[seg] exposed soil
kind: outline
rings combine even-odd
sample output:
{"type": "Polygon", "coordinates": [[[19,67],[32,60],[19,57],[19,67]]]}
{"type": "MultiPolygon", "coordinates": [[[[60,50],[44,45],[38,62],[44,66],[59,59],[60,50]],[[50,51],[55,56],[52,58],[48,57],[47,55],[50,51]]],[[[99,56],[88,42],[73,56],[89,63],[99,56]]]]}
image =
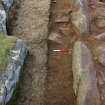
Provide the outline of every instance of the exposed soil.
{"type": "Polygon", "coordinates": [[[59,40],[61,41],[60,45],[58,40],[58,43],[53,41],[48,41],[49,53],[48,58],[48,68],[47,81],[46,85],[47,83],[46,97],[46,101],[45,105],[74,105],[75,100],[73,90],[73,80],[72,76],[71,61],[71,53],[65,52],[67,53],[53,52],[53,50],[65,48],[63,49],[69,49],[69,51],[72,47],[72,41],[75,40],[74,34],[75,36],[75,34],[73,30],[72,25],[69,20],[70,20],[71,5],[70,4],[69,0],[56,0],[56,2],[53,1],[55,0],[52,0],[51,17],[50,21],[51,21],[50,33],[57,33],[60,37],[60,39],[59,40]]]}
{"type": "MultiPolygon", "coordinates": [[[[70,18],[71,6],[69,0],[58,0],[54,2],[53,0],[52,0],[50,21],[50,29],[49,27],[50,32],[49,35],[51,32],[55,32],[60,34],[62,43],[58,44],[54,42],[48,41],[48,45],[49,49],[48,54],[48,72],[46,71],[47,51],[46,41],[48,29],[47,25],[48,25],[49,8],[50,4],[50,0],[43,1],[31,0],[32,1],[24,0],[20,0],[20,5],[17,12],[16,12],[13,7],[12,13],[16,13],[17,17],[15,18],[16,20],[11,23],[12,29],[11,27],[12,33],[9,34],[15,35],[20,38],[26,41],[27,45],[28,43],[29,53],[27,60],[26,58],[25,68],[24,66],[22,81],[20,85],[20,93],[19,97],[17,101],[17,105],[44,105],[42,104],[49,105],[74,105],[74,101],[75,101],[74,97],[73,88],[73,80],[71,68],[71,52],[69,53],[58,53],[51,51],[54,49],[64,48],[68,49],[72,49],[72,43],[75,39],[74,34],[75,34],[72,28],[72,23],[71,25],[70,18]],[[45,84],[45,79],[47,76],[47,80],[45,84]]],[[[12,20],[12,16],[10,19],[12,20]]],[[[11,12],[10,15],[12,15],[11,12]]]]}

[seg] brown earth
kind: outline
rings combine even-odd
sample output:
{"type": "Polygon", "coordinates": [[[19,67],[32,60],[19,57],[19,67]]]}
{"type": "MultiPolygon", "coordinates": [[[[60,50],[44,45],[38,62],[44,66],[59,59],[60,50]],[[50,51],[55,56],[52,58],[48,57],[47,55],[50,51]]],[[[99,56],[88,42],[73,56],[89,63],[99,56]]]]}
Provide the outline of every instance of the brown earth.
{"type": "Polygon", "coordinates": [[[49,50],[48,55],[48,70],[47,79],[46,86],[47,84],[46,95],[46,101],[45,105],[74,105],[75,100],[73,90],[73,82],[71,66],[71,53],[66,52],[66,53],[53,52],[53,50],[65,48],[70,50],[72,47],[72,41],[75,40],[74,34],[75,36],[75,34],[72,28],[72,24],[70,22],[70,18],[71,6],[69,0],[56,0],[56,2],[52,2],[55,0],[52,0],[51,16],[50,21],[51,21],[50,28],[50,33],[55,33],[59,34],[60,38],[58,39],[58,43],[53,41],[48,41],[48,46],[49,50]],[[60,43],[59,44],[59,40],[62,42],[60,43]]]}

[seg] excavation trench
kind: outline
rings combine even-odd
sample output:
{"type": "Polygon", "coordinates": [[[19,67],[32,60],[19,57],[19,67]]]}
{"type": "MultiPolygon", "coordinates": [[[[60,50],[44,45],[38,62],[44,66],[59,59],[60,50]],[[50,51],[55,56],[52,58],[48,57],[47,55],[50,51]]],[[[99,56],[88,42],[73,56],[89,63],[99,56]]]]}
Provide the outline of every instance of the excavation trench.
{"type": "Polygon", "coordinates": [[[53,50],[64,49],[70,50],[72,47],[72,43],[75,39],[74,35],[75,33],[72,28],[72,23],[71,25],[69,14],[70,16],[71,6],[69,0],[55,0],[57,1],[51,0],[53,1],[47,0],[41,0],[40,2],[36,0],[19,0],[18,5],[19,6],[15,5],[14,6],[9,14],[10,16],[10,20],[8,24],[9,28],[8,29],[9,34],[15,35],[20,38],[26,41],[27,44],[29,49],[29,54],[26,60],[25,66],[24,67],[22,80],[20,84],[20,94],[17,101],[17,105],[44,105],[42,104],[49,105],[74,105],[75,97],[74,99],[73,86],[73,80],[71,66],[71,52],[67,51],[62,53],[57,52],[53,52],[53,50]],[[47,51],[47,38],[48,30],[49,14],[50,14],[49,35],[54,33],[59,34],[61,38],[60,39],[61,43],[49,40],[48,41],[48,54],[47,51]],[[50,2],[51,4],[51,10],[50,7],[50,2]],[[16,10],[13,8],[17,8],[16,10]],[[47,63],[48,62],[48,65],[46,65],[47,63]],[[15,18],[13,17],[16,16],[15,18]],[[48,61],[47,60],[48,57],[48,61]]]}
{"type": "Polygon", "coordinates": [[[46,104],[44,105],[76,105],[74,104],[75,100],[73,90],[73,80],[71,62],[71,55],[72,43],[75,39],[74,34],[75,34],[73,31],[72,26],[69,20],[70,20],[70,16],[71,8],[70,1],[68,0],[56,0],[56,2],[53,1],[55,0],[52,0],[51,10],[50,23],[50,29],[49,36],[59,35],[58,36],[58,40],[57,38],[54,40],[49,40],[48,43],[48,49],[49,47],[48,54],[48,69],[47,80],[46,84],[47,88],[45,94],[46,92],[46,104]],[[63,50],[62,49],[68,50],[64,52],[54,52],[54,50],[61,50],[59,49],[63,50]]]}
{"type": "MultiPolygon", "coordinates": [[[[13,21],[8,24],[10,32],[9,33],[18,37],[26,41],[29,51],[28,57],[27,57],[22,76],[22,80],[20,84],[20,94],[17,100],[17,105],[76,105],[76,101],[73,89],[73,85],[72,62],[72,49],[75,41],[80,40],[88,46],[89,50],[91,50],[93,61],[96,68],[95,69],[97,75],[98,85],[97,84],[101,98],[100,97],[102,105],[104,105],[105,95],[104,96],[105,91],[104,86],[105,88],[104,69],[105,67],[96,60],[96,56],[98,56],[93,52],[95,46],[102,44],[105,37],[100,41],[98,42],[95,38],[95,36],[104,32],[105,28],[105,19],[101,19],[105,17],[105,12],[101,13],[100,11],[105,11],[104,4],[102,2],[97,5],[94,0],[90,3],[91,0],[89,0],[89,9],[91,17],[90,21],[91,23],[91,29],[89,35],[81,37],[80,33],[78,32],[74,26],[71,21],[71,13],[73,8],[72,7],[70,3],[70,0],[39,0],[41,1],[35,0],[19,0],[19,5],[12,8],[10,14],[10,20],[12,20],[13,21]],[[13,8],[17,8],[16,10],[13,8]],[[14,18],[12,18],[12,14],[14,18]],[[50,15],[50,20],[49,18],[50,15]]],[[[100,63],[104,63],[105,60],[102,59],[105,56],[101,55],[104,56],[100,59],[103,61],[100,63]]],[[[105,36],[105,33],[100,36],[105,36]]],[[[102,53],[105,52],[103,51],[101,47],[102,53]]],[[[105,49],[104,45],[103,48],[104,49],[105,49]]]]}

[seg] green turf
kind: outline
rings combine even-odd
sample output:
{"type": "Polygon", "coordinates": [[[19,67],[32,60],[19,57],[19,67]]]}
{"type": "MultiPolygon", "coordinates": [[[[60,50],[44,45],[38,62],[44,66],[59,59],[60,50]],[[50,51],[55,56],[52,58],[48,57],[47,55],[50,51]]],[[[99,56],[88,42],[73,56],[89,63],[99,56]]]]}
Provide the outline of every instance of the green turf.
{"type": "Polygon", "coordinates": [[[12,49],[15,47],[16,43],[16,38],[15,37],[5,36],[1,34],[0,35],[0,70],[4,70],[4,68],[5,68],[8,61],[8,56],[11,48],[12,49]]]}

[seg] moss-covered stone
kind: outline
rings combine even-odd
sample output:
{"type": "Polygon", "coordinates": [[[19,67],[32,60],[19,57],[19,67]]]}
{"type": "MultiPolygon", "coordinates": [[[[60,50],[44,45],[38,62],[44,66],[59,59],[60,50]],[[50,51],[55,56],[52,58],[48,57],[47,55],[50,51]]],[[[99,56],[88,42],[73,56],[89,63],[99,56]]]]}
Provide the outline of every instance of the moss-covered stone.
{"type": "Polygon", "coordinates": [[[16,38],[15,37],[5,36],[1,34],[0,35],[0,71],[3,70],[5,69],[3,68],[5,68],[8,61],[8,57],[10,49],[13,49],[15,47],[16,43],[16,38]]]}

